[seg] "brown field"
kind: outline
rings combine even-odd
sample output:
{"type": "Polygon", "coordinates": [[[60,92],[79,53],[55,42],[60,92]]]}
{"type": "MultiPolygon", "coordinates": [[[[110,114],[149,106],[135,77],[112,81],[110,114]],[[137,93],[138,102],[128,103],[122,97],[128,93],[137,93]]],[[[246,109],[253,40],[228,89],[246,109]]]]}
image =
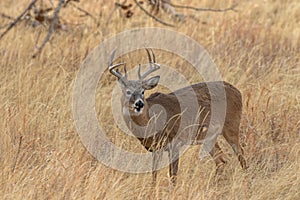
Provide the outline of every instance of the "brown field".
{"type": "MultiPolygon", "coordinates": [[[[167,167],[158,173],[158,185],[153,189],[151,173],[143,174],[131,174],[118,171],[105,166],[91,156],[81,142],[75,128],[72,111],[72,96],[74,81],[80,66],[86,55],[104,39],[127,29],[154,26],[164,27],[136,9],[132,19],[120,18],[118,11],[114,14],[109,25],[104,26],[113,4],[110,0],[101,1],[93,0],[87,2],[81,1],[78,5],[92,13],[100,23],[99,28],[90,17],[80,17],[80,12],[71,7],[62,10],[60,16],[67,21],[67,30],[57,32],[36,59],[31,58],[40,34],[39,44],[48,31],[42,26],[34,28],[23,22],[10,31],[0,42],[0,170],[0,199],[296,199],[300,199],[300,67],[300,2],[295,0],[267,0],[239,1],[238,12],[215,13],[211,12],[191,12],[197,20],[189,18],[185,23],[171,29],[188,35],[205,47],[212,56],[224,79],[239,88],[243,95],[244,112],[241,127],[241,140],[249,166],[248,171],[243,171],[228,144],[220,138],[221,144],[228,157],[228,162],[221,177],[215,178],[215,165],[211,158],[198,159],[199,147],[192,147],[181,157],[179,169],[178,183],[173,192],[169,191],[167,167]]],[[[146,152],[137,140],[120,132],[112,119],[110,98],[115,79],[107,73],[104,80],[99,83],[96,108],[100,122],[109,133],[109,137],[117,145],[133,151],[146,152]]],[[[164,52],[156,51],[157,61],[172,66],[183,73],[193,83],[199,81],[193,74],[193,70],[186,70],[184,63],[180,58],[170,59],[171,55],[162,56],[164,52]]],[[[0,12],[16,17],[31,1],[0,1],[0,12]]],[[[215,8],[231,6],[231,1],[181,0],[175,3],[215,8]]],[[[136,55],[132,61],[136,64],[141,62],[136,55]]],[[[142,61],[146,63],[145,52],[141,52],[142,61]]],[[[5,18],[0,25],[10,22],[5,18]]]]}

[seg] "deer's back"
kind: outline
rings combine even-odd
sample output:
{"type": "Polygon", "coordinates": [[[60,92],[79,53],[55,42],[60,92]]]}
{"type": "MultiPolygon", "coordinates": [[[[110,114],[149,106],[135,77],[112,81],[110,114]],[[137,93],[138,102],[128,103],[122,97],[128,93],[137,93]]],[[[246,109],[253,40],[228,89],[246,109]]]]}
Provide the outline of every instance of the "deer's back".
{"type": "Polygon", "coordinates": [[[162,105],[171,115],[180,113],[184,108],[180,108],[180,104],[188,105],[197,102],[199,106],[204,107],[210,110],[212,102],[211,94],[217,97],[212,99],[216,101],[215,103],[226,101],[227,110],[241,112],[242,106],[242,97],[240,91],[236,88],[230,84],[226,82],[203,82],[197,83],[180,89],[168,94],[160,93],[159,92],[151,94],[147,101],[150,107],[156,104],[162,105]],[[224,86],[225,96],[223,96],[222,89],[224,86]],[[192,98],[196,97],[196,101],[192,98]]]}

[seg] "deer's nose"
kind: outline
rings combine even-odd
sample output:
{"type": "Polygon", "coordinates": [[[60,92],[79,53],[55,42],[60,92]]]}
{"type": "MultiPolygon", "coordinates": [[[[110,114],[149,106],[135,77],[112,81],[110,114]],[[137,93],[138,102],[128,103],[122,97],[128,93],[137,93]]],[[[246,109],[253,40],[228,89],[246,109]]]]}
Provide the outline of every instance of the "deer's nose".
{"type": "Polygon", "coordinates": [[[143,108],[144,104],[142,100],[137,100],[139,101],[135,102],[135,106],[139,108],[143,108]]]}

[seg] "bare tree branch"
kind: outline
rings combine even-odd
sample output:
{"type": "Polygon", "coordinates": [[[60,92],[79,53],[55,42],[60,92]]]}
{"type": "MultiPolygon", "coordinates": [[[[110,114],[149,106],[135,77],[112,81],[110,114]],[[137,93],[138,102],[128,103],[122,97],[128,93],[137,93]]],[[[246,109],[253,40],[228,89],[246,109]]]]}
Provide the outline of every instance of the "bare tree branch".
{"type": "Polygon", "coordinates": [[[34,6],[37,1],[38,0],[32,0],[32,1],[24,11],[10,24],[9,25],[5,31],[0,35],[0,40],[18,23],[19,23],[23,16],[34,6]]]}
{"type": "Polygon", "coordinates": [[[136,0],[134,0],[134,1],[139,8],[147,15],[152,18],[156,21],[164,25],[172,27],[176,27],[174,25],[161,20],[162,19],[160,19],[153,15],[149,12],[136,0]]]}
{"type": "Polygon", "coordinates": [[[97,21],[97,19],[91,14],[87,11],[79,7],[71,2],[70,1],[70,5],[71,5],[81,12],[85,14],[85,15],[91,17],[96,23],[97,21]]]}
{"type": "Polygon", "coordinates": [[[33,54],[32,58],[35,58],[42,50],[46,44],[50,39],[54,30],[55,25],[57,25],[58,21],[58,15],[64,3],[64,0],[60,0],[58,6],[55,8],[53,16],[50,27],[49,27],[47,35],[40,46],[37,49],[36,53],[33,54]]]}
{"type": "Polygon", "coordinates": [[[238,4],[235,4],[230,7],[224,9],[220,9],[204,8],[200,8],[189,6],[178,5],[171,3],[168,4],[176,8],[187,9],[191,9],[197,11],[201,11],[216,12],[221,12],[232,11],[236,11],[235,8],[236,8],[238,4]]]}

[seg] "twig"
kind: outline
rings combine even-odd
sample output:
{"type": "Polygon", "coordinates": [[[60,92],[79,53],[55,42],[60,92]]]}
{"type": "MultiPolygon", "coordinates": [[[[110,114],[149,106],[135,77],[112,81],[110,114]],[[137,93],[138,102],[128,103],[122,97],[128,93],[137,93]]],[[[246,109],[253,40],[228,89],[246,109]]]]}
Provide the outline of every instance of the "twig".
{"type": "Polygon", "coordinates": [[[106,23],[106,27],[108,25],[111,20],[113,13],[118,9],[119,5],[121,5],[125,4],[127,0],[124,0],[121,4],[119,3],[115,3],[114,6],[115,4],[114,8],[110,13],[107,19],[105,25],[106,23]]]}
{"type": "Polygon", "coordinates": [[[17,163],[20,151],[22,142],[22,138],[24,137],[20,136],[18,149],[15,159],[12,169],[12,172],[13,174],[17,163]]]}
{"type": "Polygon", "coordinates": [[[50,27],[49,27],[47,36],[45,38],[42,43],[37,49],[36,53],[34,54],[33,54],[32,58],[35,58],[42,50],[51,37],[53,32],[54,28],[58,21],[58,15],[64,3],[64,0],[60,0],[60,1],[57,7],[55,8],[53,16],[50,27]]]}
{"type": "Polygon", "coordinates": [[[1,17],[4,18],[11,20],[14,20],[14,18],[10,16],[3,13],[1,13],[1,17]]]}
{"type": "Polygon", "coordinates": [[[37,39],[36,37],[35,48],[39,47],[38,46],[38,43],[41,35],[41,31],[39,31],[38,34],[37,39]]]}
{"type": "Polygon", "coordinates": [[[108,25],[111,20],[113,14],[117,9],[119,7],[115,6],[114,8],[110,13],[107,19],[105,25],[106,23],[106,27],[108,25]]]}
{"type": "Polygon", "coordinates": [[[232,11],[236,11],[235,8],[236,8],[238,4],[235,4],[230,7],[224,9],[220,9],[204,8],[200,8],[189,6],[178,5],[171,3],[168,4],[176,8],[189,9],[191,9],[197,11],[201,11],[216,12],[221,12],[232,11]]]}
{"type": "Polygon", "coordinates": [[[71,5],[77,9],[78,10],[82,12],[87,16],[91,17],[96,23],[97,21],[97,19],[91,14],[87,11],[79,7],[71,2],[70,1],[70,5],[71,5]]]}
{"type": "Polygon", "coordinates": [[[38,0],[33,0],[23,12],[10,24],[7,28],[0,36],[0,40],[18,23],[27,12],[27,11],[31,10],[31,9],[35,4],[37,1],[38,0]]]}
{"type": "Polygon", "coordinates": [[[156,17],[149,12],[142,6],[141,5],[137,0],[134,0],[134,1],[139,8],[143,11],[146,12],[144,13],[158,22],[164,25],[172,27],[176,27],[174,25],[163,21],[160,19],[156,17]]]}
{"type": "Polygon", "coordinates": [[[76,2],[80,2],[80,0],[66,0],[65,5],[63,6],[65,6],[71,2],[74,2],[72,1],[76,2]]]}

